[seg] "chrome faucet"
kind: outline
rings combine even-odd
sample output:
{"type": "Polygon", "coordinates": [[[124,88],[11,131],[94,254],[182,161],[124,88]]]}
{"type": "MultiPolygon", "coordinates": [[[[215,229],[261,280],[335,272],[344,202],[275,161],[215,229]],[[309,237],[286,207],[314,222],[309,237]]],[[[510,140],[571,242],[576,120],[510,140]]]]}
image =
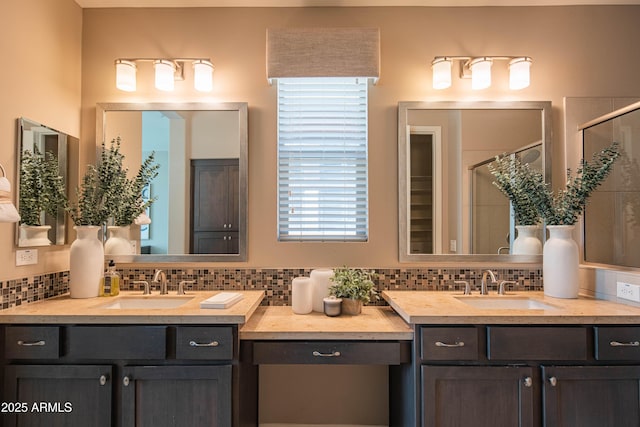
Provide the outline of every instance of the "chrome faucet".
{"type": "Polygon", "coordinates": [[[483,273],[481,281],[481,287],[480,294],[482,295],[486,295],[488,294],[487,283],[487,275],[489,275],[492,283],[497,283],[497,280],[495,274],[489,269],[483,271],[483,273]]]}
{"type": "Polygon", "coordinates": [[[168,294],[167,281],[166,274],[163,270],[157,269],[155,272],[153,280],[154,283],[160,283],[160,295],[164,295],[168,294]]]}

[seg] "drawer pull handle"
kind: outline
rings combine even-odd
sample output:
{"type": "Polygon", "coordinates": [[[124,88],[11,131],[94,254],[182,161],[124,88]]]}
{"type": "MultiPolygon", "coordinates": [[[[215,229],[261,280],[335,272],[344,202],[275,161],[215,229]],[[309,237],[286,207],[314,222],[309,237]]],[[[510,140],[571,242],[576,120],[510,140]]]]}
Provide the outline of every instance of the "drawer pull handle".
{"type": "Polygon", "coordinates": [[[199,343],[193,340],[189,342],[189,345],[192,347],[215,347],[219,346],[219,342],[215,341],[210,342],[206,343],[199,343]]]}
{"type": "Polygon", "coordinates": [[[20,346],[30,347],[31,346],[45,346],[46,344],[45,340],[31,341],[24,341],[20,340],[16,343],[20,346]]]}
{"type": "Polygon", "coordinates": [[[464,345],[465,345],[463,341],[457,342],[453,343],[455,344],[450,344],[439,341],[435,341],[435,346],[440,347],[452,348],[459,347],[464,347],[464,345]]]}
{"type": "Polygon", "coordinates": [[[126,387],[129,386],[130,382],[130,378],[128,376],[124,376],[122,381],[124,386],[126,387]]]}
{"type": "Polygon", "coordinates": [[[532,387],[533,382],[531,377],[528,376],[524,378],[523,382],[525,387],[532,387]]]}
{"type": "Polygon", "coordinates": [[[341,356],[341,353],[338,351],[334,351],[330,353],[322,353],[318,351],[313,351],[312,354],[313,356],[318,357],[337,357],[341,356]]]}
{"type": "Polygon", "coordinates": [[[555,387],[557,384],[557,378],[555,377],[550,377],[548,380],[551,385],[551,386],[555,387]]]}
{"type": "Polygon", "coordinates": [[[105,375],[101,375],[99,379],[99,384],[102,386],[106,385],[107,381],[107,376],[105,375]]]}
{"type": "Polygon", "coordinates": [[[640,347],[640,341],[626,342],[611,341],[610,344],[610,346],[615,347],[640,347]]]}

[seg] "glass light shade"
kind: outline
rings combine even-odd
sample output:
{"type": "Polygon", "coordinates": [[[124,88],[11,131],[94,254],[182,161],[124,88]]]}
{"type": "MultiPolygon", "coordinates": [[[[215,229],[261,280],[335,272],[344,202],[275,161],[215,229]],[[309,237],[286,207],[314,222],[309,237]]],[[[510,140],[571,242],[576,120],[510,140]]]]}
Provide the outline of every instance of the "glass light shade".
{"type": "Polygon", "coordinates": [[[432,63],[433,80],[432,83],[434,89],[445,89],[451,87],[451,76],[452,60],[448,58],[436,58],[432,63]]]}
{"type": "Polygon", "coordinates": [[[129,92],[132,92],[136,90],[136,66],[134,62],[125,60],[116,60],[116,85],[117,89],[129,92]]]}
{"type": "Polygon", "coordinates": [[[491,86],[491,67],[493,61],[489,58],[476,58],[471,61],[470,66],[471,71],[472,75],[472,89],[475,90],[485,89],[491,86]]]}
{"type": "Polygon", "coordinates": [[[174,91],[174,81],[175,65],[171,61],[163,60],[154,60],[155,76],[155,86],[158,90],[167,91],[174,91]]]}
{"type": "Polygon", "coordinates": [[[526,57],[519,57],[521,58],[516,58],[510,61],[509,66],[509,85],[510,89],[515,90],[526,88],[530,85],[530,67],[532,62],[530,58],[526,57]]]}
{"type": "Polygon", "coordinates": [[[204,60],[197,60],[193,62],[194,76],[194,87],[197,91],[204,92],[210,92],[212,89],[212,79],[214,67],[212,63],[208,61],[204,60]]]}

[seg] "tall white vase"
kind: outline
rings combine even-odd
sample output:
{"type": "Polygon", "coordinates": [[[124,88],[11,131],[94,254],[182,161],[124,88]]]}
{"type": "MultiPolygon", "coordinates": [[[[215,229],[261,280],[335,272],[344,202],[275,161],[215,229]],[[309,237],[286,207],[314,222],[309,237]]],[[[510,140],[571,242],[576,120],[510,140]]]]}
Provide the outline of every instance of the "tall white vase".
{"type": "Polygon", "coordinates": [[[107,226],[109,236],[104,246],[104,251],[105,255],[128,255],[133,254],[133,247],[130,240],[130,226],[107,226]]]}
{"type": "Polygon", "coordinates": [[[98,232],[101,227],[97,226],[74,226],[77,235],[70,249],[70,259],[69,288],[71,298],[90,298],[99,296],[99,286],[103,274],[104,262],[104,251],[102,243],[98,238],[98,232]]]}
{"type": "Polygon", "coordinates": [[[539,225],[516,225],[517,233],[517,237],[514,239],[511,253],[515,255],[539,255],[543,253],[543,247],[538,235],[540,229],[539,225]]]}
{"type": "Polygon", "coordinates": [[[574,225],[549,225],[547,228],[550,234],[544,246],[543,255],[543,286],[545,295],[558,298],[577,298],[579,293],[579,251],[577,243],[572,239],[572,233],[574,229],[574,225]]]}
{"type": "Polygon", "coordinates": [[[323,313],[324,311],[324,298],[329,296],[329,289],[332,284],[331,277],[333,277],[334,273],[332,269],[315,269],[311,271],[310,276],[313,288],[313,298],[312,305],[313,311],[323,313]]]}

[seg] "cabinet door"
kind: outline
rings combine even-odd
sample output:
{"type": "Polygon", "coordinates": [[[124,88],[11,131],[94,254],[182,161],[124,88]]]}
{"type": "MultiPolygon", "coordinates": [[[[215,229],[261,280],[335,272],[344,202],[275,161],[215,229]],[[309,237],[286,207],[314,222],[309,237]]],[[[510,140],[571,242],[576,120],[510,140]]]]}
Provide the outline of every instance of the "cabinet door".
{"type": "Polygon", "coordinates": [[[543,391],[544,425],[556,427],[601,427],[605,426],[626,427],[640,427],[640,366],[589,366],[567,367],[550,367],[544,366],[543,371],[544,384],[543,391]]]}
{"type": "Polygon", "coordinates": [[[123,380],[122,397],[123,427],[200,426],[231,427],[232,400],[231,365],[222,366],[147,366],[125,367],[123,380]]]}
{"type": "Polygon", "coordinates": [[[8,407],[2,409],[12,410],[1,414],[0,424],[5,426],[52,427],[84,427],[88,426],[105,427],[111,426],[112,366],[42,365],[9,365],[4,368],[5,393],[2,400],[6,405],[13,404],[13,409],[8,407]],[[16,403],[22,405],[16,413],[16,403]]]}
{"type": "Polygon", "coordinates": [[[422,427],[470,426],[479,427],[511,427],[516,426],[525,427],[535,425],[534,414],[534,400],[536,385],[531,367],[444,366],[422,366],[422,427]]]}

